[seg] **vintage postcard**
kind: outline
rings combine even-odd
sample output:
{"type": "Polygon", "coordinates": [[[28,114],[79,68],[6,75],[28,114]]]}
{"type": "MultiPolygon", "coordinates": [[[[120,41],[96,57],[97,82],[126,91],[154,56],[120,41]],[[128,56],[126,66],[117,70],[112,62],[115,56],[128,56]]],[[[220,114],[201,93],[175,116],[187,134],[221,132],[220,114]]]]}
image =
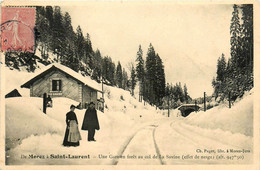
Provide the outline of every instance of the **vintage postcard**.
{"type": "Polygon", "coordinates": [[[79,2],[67,1],[60,2],[4,1],[1,6],[1,141],[1,169],[47,169],[51,168],[60,169],[212,169],[259,169],[259,83],[259,34],[257,29],[259,24],[259,3],[252,1],[225,2],[217,1],[192,2],[168,1],[83,1],[79,2]]]}

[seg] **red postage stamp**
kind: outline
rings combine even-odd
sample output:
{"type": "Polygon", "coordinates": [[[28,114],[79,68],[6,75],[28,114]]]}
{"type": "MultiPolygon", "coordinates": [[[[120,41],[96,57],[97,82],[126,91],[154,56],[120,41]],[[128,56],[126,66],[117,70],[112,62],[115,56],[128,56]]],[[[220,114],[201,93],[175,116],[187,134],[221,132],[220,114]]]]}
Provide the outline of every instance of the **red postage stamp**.
{"type": "Polygon", "coordinates": [[[1,10],[1,50],[4,51],[10,51],[33,52],[34,50],[34,43],[35,45],[34,38],[35,16],[36,11],[35,8],[21,7],[2,7],[1,10]]]}

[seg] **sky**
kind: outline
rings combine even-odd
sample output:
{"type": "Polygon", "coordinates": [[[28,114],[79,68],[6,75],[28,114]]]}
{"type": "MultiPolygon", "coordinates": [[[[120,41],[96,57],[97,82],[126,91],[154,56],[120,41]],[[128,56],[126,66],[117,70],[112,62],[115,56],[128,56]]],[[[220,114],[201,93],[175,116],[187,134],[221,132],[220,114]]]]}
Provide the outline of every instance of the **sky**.
{"type": "Polygon", "coordinates": [[[213,89],[211,83],[213,78],[216,74],[217,60],[223,52],[227,59],[230,57],[230,24],[233,8],[232,4],[191,4],[164,2],[152,2],[145,1],[141,2],[90,2],[83,5],[73,6],[61,6],[62,12],[67,12],[71,15],[74,31],[79,24],[85,36],[88,32],[91,38],[92,44],[94,50],[98,48],[103,56],[109,55],[115,63],[120,62],[124,68],[128,69],[130,63],[135,61],[139,45],[141,44],[145,59],[150,42],[155,50],[161,58],[165,67],[166,82],[170,84],[176,84],[177,82],[186,83],[189,95],[193,98],[202,97],[204,92],[208,95],[212,95],[213,89]]]}

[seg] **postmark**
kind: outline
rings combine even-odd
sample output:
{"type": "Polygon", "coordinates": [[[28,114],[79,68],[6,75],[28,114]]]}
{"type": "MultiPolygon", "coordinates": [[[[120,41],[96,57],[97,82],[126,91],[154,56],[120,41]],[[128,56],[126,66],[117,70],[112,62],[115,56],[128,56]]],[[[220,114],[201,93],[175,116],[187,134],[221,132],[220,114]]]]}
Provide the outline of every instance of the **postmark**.
{"type": "Polygon", "coordinates": [[[36,11],[35,8],[21,7],[2,7],[1,12],[1,49],[2,51],[6,51],[33,52],[34,50],[34,45],[35,43],[34,38],[35,16],[36,11]]]}

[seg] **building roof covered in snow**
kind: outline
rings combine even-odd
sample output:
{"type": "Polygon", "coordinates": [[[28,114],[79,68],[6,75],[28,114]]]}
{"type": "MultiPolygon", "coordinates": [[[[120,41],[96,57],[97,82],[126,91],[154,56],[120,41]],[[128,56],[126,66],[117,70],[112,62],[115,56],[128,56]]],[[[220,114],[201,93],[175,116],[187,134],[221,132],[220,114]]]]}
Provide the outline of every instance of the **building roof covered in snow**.
{"type": "Polygon", "coordinates": [[[197,109],[201,107],[197,105],[199,104],[183,104],[176,109],[180,110],[190,108],[197,108],[197,109]]]}
{"type": "Polygon", "coordinates": [[[13,89],[13,90],[5,95],[5,98],[14,97],[21,97],[22,96],[17,89],[13,89]]]}
{"type": "Polygon", "coordinates": [[[20,86],[23,88],[30,88],[30,85],[37,80],[42,78],[44,76],[52,71],[57,70],[58,70],[67,75],[71,77],[77,81],[82,83],[87,86],[97,91],[102,92],[101,84],[98,83],[90,78],[91,77],[80,75],[82,74],[78,73],[71,69],[63,65],[55,63],[48,66],[43,70],[37,74],[35,75],[25,83],[22,85],[20,86]]]}

